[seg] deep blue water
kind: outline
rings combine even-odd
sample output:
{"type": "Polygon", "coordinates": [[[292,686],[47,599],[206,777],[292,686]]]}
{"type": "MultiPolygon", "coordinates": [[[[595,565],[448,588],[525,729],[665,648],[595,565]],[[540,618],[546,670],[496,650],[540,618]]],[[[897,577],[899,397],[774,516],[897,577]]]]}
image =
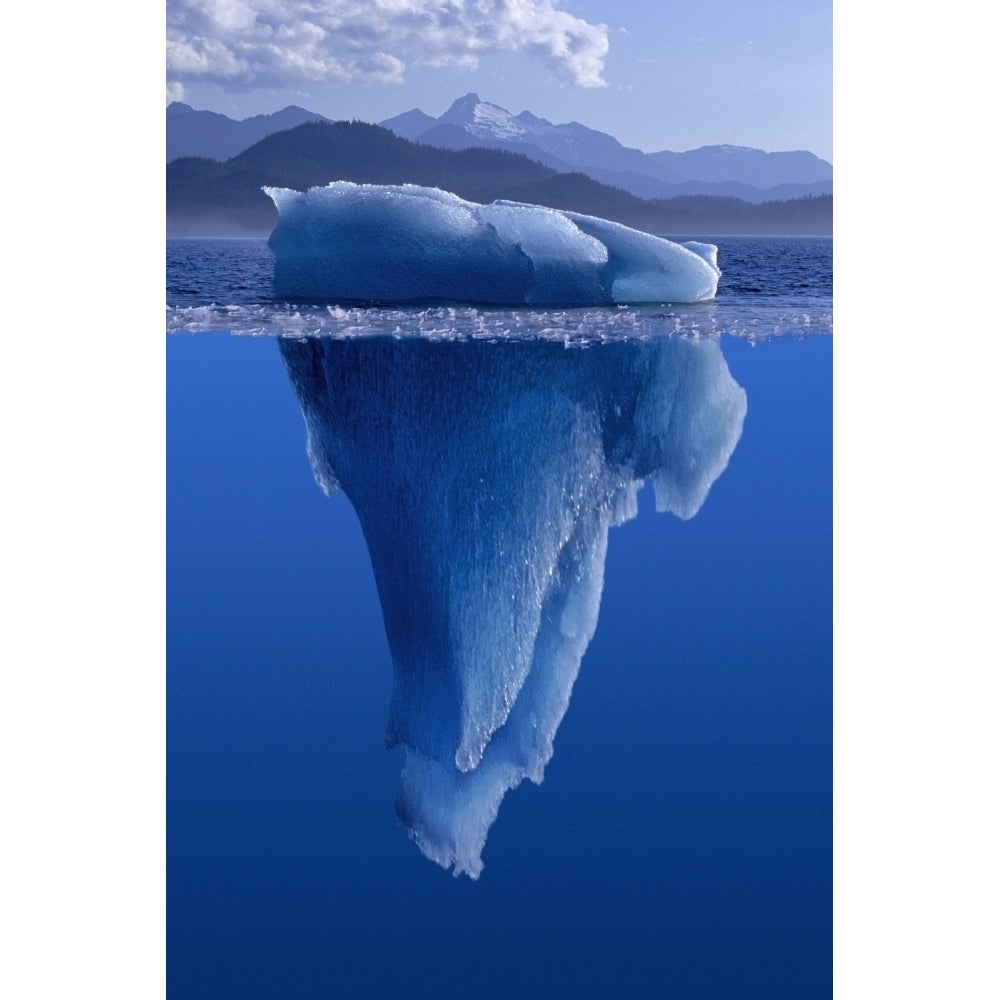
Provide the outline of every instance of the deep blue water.
{"type": "MultiPolygon", "coordinates": [[[[356,515],[343,493],[327,498],[316,488],[306,456],[304,422],[274,339],[198,330],[277,331],[294,308],[270,301],[264,241],[169,241],[168,280],[168,530],[168,990],[171,997],[534,997],[814,998],[831,995],[832,342],[830,325],[830,240],[718,240],[724,279],[712,309],[645,310],[650,327],[711,322],[729,370],[748,396],[741,440],[700,511],[689,522],[655,512],[648,487],[637,518],[611,530],[599,619],[541,786],[524,783],[506,797],[487,841],[481,879],[454,878],[422,856],[392,814],[403,753],[382,748],[393,673],[371,566],[356,515]]],[[[470,313],[412,312],[412,326],[446,339],[460,337],[470,313]]],[[[318,311],[305,319],[335,333],[365,320],[318,311]]],[[[595,337],[601,317],[568,317],[561,328],[595,337]]],[[[616,312],[604,317],[611,333],[632,335],[616,312]]]]}

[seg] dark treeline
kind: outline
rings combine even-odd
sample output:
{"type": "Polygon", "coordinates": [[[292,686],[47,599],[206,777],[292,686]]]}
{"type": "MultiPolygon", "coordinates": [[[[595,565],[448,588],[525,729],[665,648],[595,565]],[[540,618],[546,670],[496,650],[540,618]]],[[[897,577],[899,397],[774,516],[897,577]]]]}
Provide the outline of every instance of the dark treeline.
{"type": "Polygon", "coordinates": [[[625,211],[616,216],[616,220],[635,228],[656,233],[738,235],[832,235],[833,195],[826,194],[781,201],[754,203],[735,198],[704,196],[686,196],[646,202],[644,207],[635,212],[625,211]]]}
{"type": "Polygon", "coordinates": [[[493,149],[450,150],[409,142],[380,127],[359,122],[312,122],[270,136],[224,163],[200,158],[180,158],[167,165],[167,235],[268,235],[278,219],[275,206],[260,188],[266,185],[302,190],[336,180],[383,184],[410,183],[438,187],[479,203],[507,199],[601,216],[650,232],[737,234],[828,235],[832,230],[832,196],[808,197],[785,202],[748,203],[734,198],[690,196],[661,200],[643,200],[623,190],[600,183],[581,173],[561,174],[522,155],[493,149]]]}

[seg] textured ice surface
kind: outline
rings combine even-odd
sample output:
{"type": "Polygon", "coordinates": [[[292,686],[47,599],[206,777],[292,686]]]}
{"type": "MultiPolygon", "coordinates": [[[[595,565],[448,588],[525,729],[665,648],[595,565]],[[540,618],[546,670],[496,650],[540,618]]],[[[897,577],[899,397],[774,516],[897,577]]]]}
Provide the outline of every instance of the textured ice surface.
{"type": "Polygon", "coordinates": [[[574,306],[634,303],[691,303],[714,298],[719,276],[714,246],[699,243],[679,244],[607,221],[553,209],[510,202],[477,205],[440,190],[412,185],[378,186],[340,181],[302,193],[283,188],[264,188],[279,209],[279,221],[268,242],[275,256],[274,288],[278,295],[346,302],[418,302],[441,301],[504,305],[574,306]]]}
{"type": "Polygon", "coordinates": [[[342,487],[357,511],[368,545],[395,669],[386,744],[406,746],[406,760],[396,804],[397,814],[428,858],[477,878],[486,837],[504,794],[527,777],[540,783],[585,650],[596,628],[609,528],[636,516],[638,488],[649,478],[654,484],[657,508],[688,519],[696,513],[739,440],[746,408],[745,392],[733,381],[716,341],[675,339],[614,343],[577,350],[547,341],[457,342],[368,336],[355,339],[308,338],[278,342],[307,424],[308,452],[318,484],[328,493],[342,487]]]}

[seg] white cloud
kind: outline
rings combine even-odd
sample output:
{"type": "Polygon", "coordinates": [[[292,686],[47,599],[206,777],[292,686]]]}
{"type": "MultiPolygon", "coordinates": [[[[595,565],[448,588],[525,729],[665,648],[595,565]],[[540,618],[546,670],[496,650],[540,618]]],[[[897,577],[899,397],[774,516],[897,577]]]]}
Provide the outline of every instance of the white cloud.
{"type": "Polygon", "coordinates": [[[186,97],[186,92],[184,86],[178,82],[167,83],[166,92],[166,104],[176,101],[184,101],[186,97]]]}
{"type": "Polygon", "coordinates": [[[555,7],[556,0],[280,0],[167,0],[167,70],[173,86],[194,79],[232,85],[281,87],[308,84],[402,83],[407,64],[476,68],[481,57],[502,50],[523,50],[543,59],[557,78],[584,87],[603,86],[604,60],[608,50],[608,29],[604,24],[594,25],[555,7]]]}

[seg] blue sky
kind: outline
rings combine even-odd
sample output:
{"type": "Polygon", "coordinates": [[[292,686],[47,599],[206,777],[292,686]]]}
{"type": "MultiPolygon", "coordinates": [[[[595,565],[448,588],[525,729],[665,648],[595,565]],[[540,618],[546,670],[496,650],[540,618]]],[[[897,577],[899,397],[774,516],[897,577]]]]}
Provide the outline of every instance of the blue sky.
{"type": "Polygon", "coordinates": [[[526,108],[555,122],[576,120],[646,151],[691,149],[704,144],[730,143],[772,150],[808,149],[832,162],[832,3],[828,0],[621,0],[457,0],[167,0],[167,97],[239,118],[297,104],[331,117],[379,121],[414,107],[439,116],[455,98],[471,91],[516,113],[526,108]]]}

